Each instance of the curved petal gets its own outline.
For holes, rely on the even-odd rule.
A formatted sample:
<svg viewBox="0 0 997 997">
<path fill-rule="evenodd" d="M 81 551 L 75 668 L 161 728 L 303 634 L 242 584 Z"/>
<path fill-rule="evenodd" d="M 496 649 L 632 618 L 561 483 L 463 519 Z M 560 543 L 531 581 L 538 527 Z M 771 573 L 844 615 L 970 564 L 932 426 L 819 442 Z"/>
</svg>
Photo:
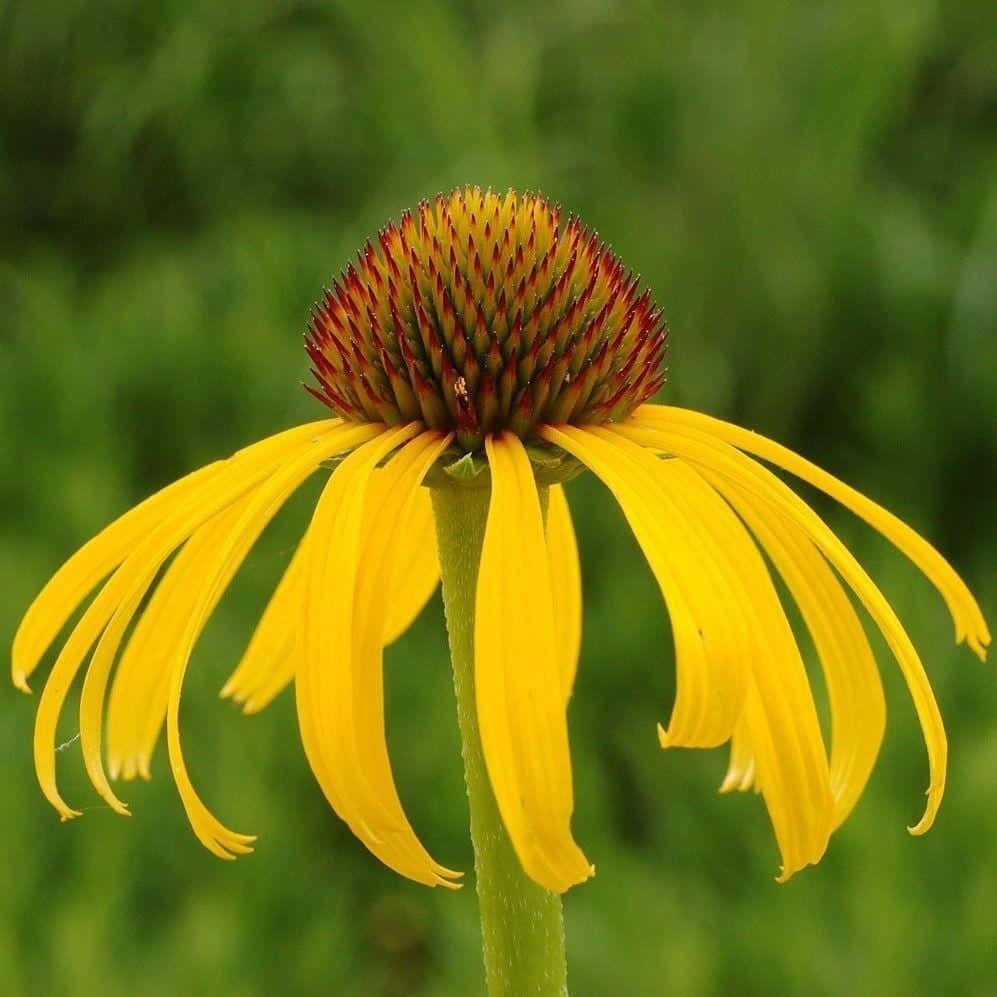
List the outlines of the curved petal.
<svg viewBox="0 0 997 997">
<path fill-rule="evenodd" d="M 753 788 L 756 792 L 760 792 L 755 759 L 747 723 L 742 719 L 736 727 L 731 739 L 730 755 L 728 769 L 718 791 L 725 794 L 734 790 L 745 792 Z"/>
<path fill-rule="evenodd" d="M 381 481 L 367 497 L 365 534 L 357 574 L 353 622 L 352 651 L 348 664 L 352 671 L 351 679 L 356 756 L 360 763 L 359 775 L 378 799 L 389 799 L 396 814 L 404 812 L 393 779 L 385 736 L 383 673 L 383 649 L 392 611 L 384 599 L 384 591 L 397 592 L 405 580 L 400 576 L 407 566 L 409 552 L 400 541 L 409 533 L 414 504 L 424 493 L 420 486 L 422 479 L 451 441 L 451 436 L 429 431 L 409 442 L 379 473 Z M 447 880 L 461 875 L 433 862 L 431 867 L 439 885 L 455 886 Z M 378 831 L 370 814 L 369 826 Z"/>
<path fill-rule="evenodd" d="M 803 661 L 765 563 L 750 536 L 724 500 L 696 471 L 682 460 L 662 460 L 621 436 L 613 428 L 594 429 L 589 432 L 628 451 L 637 449 L 652 466 L 651 477 L 657 477 L 690 532 L 700 531 L 710 542 L 711 557 L 728 585 L 715 589 L 714 615 L 744 613 L 745 643 L 735 651 L 750 669 L 751 679 L 741 718 L 754 753 L 757 772 L 782 856 L 781 881 L 823 856 L 831 830 L 833 805 L 826 756 L 817 715 Z M 689 572 L 691 564 L 680 562 L 683 570 Z M 672 557 L 680 559 L 679 549 L 673 549 Z"/>
<path fill-rule="evenodd" d="M 885 699 L 876 660 L 855 609 L 824 557 L 795 522 L 777 514 L 750 493 L 704 469 L 703 474 L 723 493 L 766 551 L 799 606 L 818 653 L 829 694 L 831 721 L 831 785 L 835 798 L 835 827 L 839 826 L 855 806 L 871 774 L 884 736 L 886 717 Z"/>
<path fill-rule="evenodd" d="M 561 662 L 562 691 L 566 700 L 570 698 L 577 670 L 582 634 L 582 588 L 578 549 L 570 511 L 562 486 L 555 484 L 550 487 L 546 534 L 553 600 L 556 643 Z"/>
<path fill-rule="evenodd" d="M 245 713 L 255 713 L 264 708 L 292 681 L 301 657 L 302 632 L 308 561 L 311 556 L 311 535 L 306 531 L 256 627 L 246 651 L 220 692 L 221 697 L 229 697 L 242 706 Z"/>
<path fill-rule="evenodd" d="M 927 805 L 921 820 L 909 830 L 916 834 L 925 833 L 932 824 L 944 792 L 947 755 L 947 744 L 942 720 L 929 682 L 917 653 L 891 606 L 855 558 L 809 506 L 771 472 L 724 441 L 690 428 L 656 430 L 630 423 L 617 426 L 617 432 L 660 451 L 684 457 L 694 464 L 707 468 L 740 486 L 771 506 L 773 511 L 797 524 L 828 559 L 863 603 L 881 630 L 903 673 L 922 727 L 929 760 L 929 784 Z"/>
<path fill-rule="evenodd" d="M 743 720 L 747 741 L 753 748 L 755 773 L 772 820 L 783 859 L 781 882 L 807 864 L 817 863 L 825 852 L 833 821 L 833 801 L 827 760 L 816 710 L 802 658 L 765 563 L 747 531 L 720 496 L 691 467 L 681 460 L 661 461 L 662 473 L 671 477 L 671 490 L 691 521 L 698 515 L 704 528 L 713 532 L 741 601 L 748 607 L 753 642 L 743 649 L 752 670 L 752 684 L 746 699 Z"/>
<path fill-rule="evenodd" d="M 42 791 L 64 819 L 78 815 L 63 802 L 56 785 L 54 740 L 59 715 L 68 692 L 85 656 L 115 613 L 148 588 L 160 566 L 200 525 L 237 500 L 313 440 L 335 433 L 334 429 L 318 435 L 308 426 L 308 433 L 282 434 L 278 446 L 270 446 L 257 450 L 251 447 L 223 464 L 216 473 L 204 479 L 199 487 L 185 494 L 164 514 L 160 523 L 133 549 L 87 608 L 63 647 L 42 692 L 36 717 L 34 740 L 35 765 Z"/>
<path fill-rule="evenodd" d="M 560 657 L 557 653 L 550 576 L 539 497 L 528 455 L 518 437 L 505 433 L 486 438 L 485 445 L 493 483 L 477 584 L 474 639 L 476 703 L 484 757 L 497 804 L 515 850 L 527 874 L 550 891 L 561 892 L 591 876 L 593 869 L 571 836 L 570 825 L 573 806 L 572 777 Z"/>
<path fill-rule="evenodd" d="M 111 689 L 107 713 L 108 767 L 111 778 L 150 778 L 149 763 L 152 749 L 165 720 L 168 697 L 169 660 L 178 639 L 177 622 L 187 619 L 193 591 L 190 586 L 190 574 L 219 543 L 249 500 L 244 497 L 199 527 L 176 555 L 156 587 L 121 656 Z"/>
<path fill-rule="evenodd" d="M 181 503 L 202 491 L 205 485 L 233 462 L 242 467 L 280 454 L 284 447 L 327 431 L 341 423 L 340 419 L 330 419 L 296 427 L 241 450 L 225 461 L 218 461 L 197 470 L 159 491 L 121 516 L 82 547 L 53 575 L 25 613 L 14 639 L 12 651 L 12 676 L 15 685 L 27 692 L 27 679 L 51 642 L 69 617 L 95 585 L 125 559 L 141 540 Z"/>
<path fill-rule="evenodd" d="M 592 470 L 615 495 L 659 585 L 671 618 L 676 660 L 676 698 L 662 744 L 691 747 L 712 747 L 724 743 L 730 736 L 742 711 L 751 676 L 742 652 L 752 633 L 740 601 L 730 586 L 729 576 L 719 567 L 717 544 L 689 522 L 676 506 L 673 493 L 662 485 L 661 462 L 652 454 L 621 439 L 607 439 L 590 429 L 546 426 L 539 434 L 573 455 Z M 718 595 L 731 611 L 717 612 Z"/>
<path fill-rule="evenodd" d="M 824 470 L 785 447 L 761 435 L 716 418 L 690 410 L 669 406 L 644 405 L 632 417 L 634 423 L 661 429 L 689 428 L 700 431 L 772 463 L 823 491 L 848 508 L 888 539 L 918 567 L 938 590 L 949 608 L 956 630 L 956 643 L 966 639 L 969 647 L 983 660 L 991 637 L 979 605 L 962 579 L 936 549 L 904 522 L 884 508 Z"/>
<path fill-rule="evenodd" d="M 197 794 L 187 772 L 179 734 L 179 709 L 183 681 L 194 645 L 228 585 L 263 530 L 290 496 L 323 461 L 378 434 L 380 426 L 355 426 L 342 429 L 312 443 L 295 454 L 256 489 L 215 548 L 207 552 L 203 564 L 191 566 L 189 581 L 193 595 L 184 618 L 176 620 L 181 629 L 170 661 L 169 692 L 166 719 L 167 741 L 171 766 L 183 804 L 195 834 L 205 847 L 221 858 L 231 858 L 250 850 L 251 837 L 232 832 L 213 816 Z"/>
<path fill-rule="evenodd" d="M 258 625 L 243 657 L 221 691 L 222 697 L 230 697 L 249 714 L 261 711 L 292 681 L 302 659 L 302 628 L 309 540 L 307 533 L 300 543 Z M 385 647 L 406 631 L 432 595 L 439 581 L 439 570 L 430 498 L 426 489 L 420 488 L 412 493 L 412 508 L 407 530 L 396 537 L 395 550 L 396 562 L 387 608 L 388 615 L 384 639 Z M 388 480 L 382 471 L 376 470 L 371 477 L 371 496 L 382 493 Z M 365 530 L 370 531 L 370 516 L 365 518 Z"/>
<path fill-rule="evenodd" d="M 397 565 L 394 572 L 384 637 L 384 646 L 394 642 L 409 628 L 434 593 L 440 579 L 440 573 L 431 500 L 427 488 L 420 487 L 411 495 L 412 503 L 407 530 L 396 536 Z M 390 480 L 379 472 L 373 476 L 374 487 L 390 487 Z"/>
<path fill-rule="evenodd" d="M 305 599 L 304 660 L 294 685 L 303 745 L 311 767 L 333 809 L 372 852 L 398 873 L 428 885 L 445 885 L 448 871 L 433 861 L 414 834 L 395 796 L 381 792 L 366 779 L 358 741 L 354 686 L 357 678 L 353 664 L 357 601 L 356 592 L 364 541 L 364 513 L 371 475 L 381 459 L 420 433 L 419 425 L 413 424 L 385 432 L 346 458 L 331 477 L 319 501 L 309 529 L 314 547 L 308 564 Z M 402 449 L 396 469 L 407 468 L 428 444 L 425 435 L 413 448 Z"/>
</svg>

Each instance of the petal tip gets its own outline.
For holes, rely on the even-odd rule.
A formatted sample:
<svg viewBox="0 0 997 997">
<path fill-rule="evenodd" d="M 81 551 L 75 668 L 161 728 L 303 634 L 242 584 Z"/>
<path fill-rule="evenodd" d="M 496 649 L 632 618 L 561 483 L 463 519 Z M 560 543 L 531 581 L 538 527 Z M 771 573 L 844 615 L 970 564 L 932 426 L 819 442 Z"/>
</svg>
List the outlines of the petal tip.
<svg viewBox="0 0 997 997">
<path fill-rule="evenodd" d="M 924 814 L 916 824 L 906 828 L 912 836 L 920 836 L 928 832 L 934 824 L 941 802 L 942 790 L 931 787 L 926 792 L 928 799 Z"/>
</svg>

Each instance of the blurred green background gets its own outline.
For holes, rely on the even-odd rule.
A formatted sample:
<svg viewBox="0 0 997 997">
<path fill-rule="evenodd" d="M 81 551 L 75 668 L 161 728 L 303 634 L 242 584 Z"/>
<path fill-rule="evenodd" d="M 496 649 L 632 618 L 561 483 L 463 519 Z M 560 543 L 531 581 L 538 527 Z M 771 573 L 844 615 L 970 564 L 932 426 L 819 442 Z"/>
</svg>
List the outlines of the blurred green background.
<svg viewBox="0 0 997 997">
<path fill-rule="evenodd" d="M 540 189 L 583 216 L 652 287 L 672 322 L 669 400 L 738 420 L 794 446 L 887 504 L 937 542 L 997 618 L 997 425 L 997 7 L 987 0 L 696 4 L 578 0 L 442 3 L 171 2 L 0 2 L 0 634 L 7 643 L 32 596 L 62 560 L 110 519 L 168 480 L 276 430 L 322 414 L 298 384 L 307 371 L 300 340 L 311 302 L 369 232 L 420 198 L 459 183 Z M 887 739 L 869 790 L 819 866 L 777 886 L 777 852 L 759 799 L 717 796 L 725 752 L 660 752 L 653 725 L 669 711 L 673 666 L 665 611 L 617 508 L 591 478 L 568 486 L 580 533 L 585 587 L 585 644 L 570 719 L 576 774 L 576 832 L 600 874 L 565 898 L 572 994 L 997 994 L 997 687 L 991 669 L 954 644 L 943 603 L 903 557 L 840 509 L 815 501 L 880 582 L 921 650 L 949 725 L 949 792 L 934 831 L 918 840 L 904 830 L 920 813 L 927 766 L 909 699 L 880 640 L 891 713 Z M 0 751 L 8 767 L 0 824 L 0 991 L 4 994 L 480 994 L 483 989 L 473 888 L 454 895 L 408 884 L 377 864 L 326 807 L 302 757 L 290 694 L 251 719 L 217 700 L 315 499 L 314 481 L 266 534 L 204 636 L 189 679 L 183 714 L 188 760 L 203 795 L 232 827 L 261 834 L 255 855 L 228 865 L 208 855 L 189 832 L 161 751 L 152 783 L 125 787 L 135 818 L 118 820 L 89 788 L 74 744 L 59 755 L 64 793 L 86 816 L 62 826 L 36 789 L 30 757 L 34 701 L 0 694 Z M 444 863 L 469 870 L 472 859 L 439 597 L 388 656 L 389 730 L 401 792 L 416 828 Z M 68 741 L 78 731 L 71 707 L 59 733 Z"/>
</svg>

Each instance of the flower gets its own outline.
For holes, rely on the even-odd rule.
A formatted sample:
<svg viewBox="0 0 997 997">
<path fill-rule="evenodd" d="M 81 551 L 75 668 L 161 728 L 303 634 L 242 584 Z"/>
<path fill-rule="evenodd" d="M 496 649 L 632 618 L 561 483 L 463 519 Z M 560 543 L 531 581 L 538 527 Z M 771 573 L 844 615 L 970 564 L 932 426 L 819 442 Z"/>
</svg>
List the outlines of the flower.
<svg viewBox="0 0 997 997">
<path fill-rule="evenodd" d="M 590 876 L 593 869 L 571 835 L 572 785 L 566 717 L 580 641 L 581 596 L 577 549 L 562 482 L 584 466 L 597 474 L 617 499 L 657 580 L 671 617 L 678 687 L 667 726 L 658 727 L 662 747 L 732 747 L 724 790 L 756 788 L 768 809 L 782 859 L 781 880 L 818 859 L 863 792 L 883 736 L 886 710 L 876 662 L 843 580 L 882 632 L 907 681 L 926 740 L 930 774 L 927 807 L 912 833 L 931 827 L 945 783 L 946 740 L 937 704 L 917 653 L 893 610 L 863 568 L 811 509 L 756 457 L 821 489 L 867 521 L 913 561 L 944 596 L 961 640 L 982 658 L 990 638 L 981 611 L 967 587 L 937 551 L 885 509 L 775 442 L 707 415 L 647 401 L 664 384 L 665 325 L 649 294 L 590 231 L 539 196 L 498 195 L 468 187 L 438 198 L 384 229 L 316 306 L 306 341 L 317 385 L 309 388 L 334 417 L 289 429 L 189 475 L 130 510 L 82 548 L 50 580 L 25 615 L 12 647 L 13 680 L 21 689 L 64 623 L 101 579 L 106 579 L 65 641 L 40 699 L 33 742 L 41 789 L 64 819 L 76 816 L 57 790 L 54 745 L 58 717 L 71 684 L 89 653 L 80 706 L 80 747 L 94 787 L 116 812 L 127 813 L 108 777 L 148 777 L 151 753 L 165 723 L 171 769 L 195 834 L 214 854 L 226 859 L 251 850 L 252 838 L 227 829 L 205 806 L 188 778 L 179 735 L 180 694 L 191 652 L 212 611 L 261 531 L 296 488 L 322 465 L 335 464 L 304 536 L 224 693 L 256 712 L 293 681 L 304 753 L 331 806 L 374 855 L 404 876 L 427 885 L 454 886 L 458 874 L 434 862 L 411 828 L 395 789 L 384 734 L 382 653 L 420 611 L 439 578 L 429 488 L 491 488 L 477 580 L 474 683 L 484 757 L 499 811 L 526 873 L 558 893 Z M 763 554 L 786 584 L 816 645 L 829 695 L 832 745 L 828 756 L 800 652 Z M 108 769 L 104 771 L 102 725 L 111 673 L 120 657 L 106 711 Z M 153 590 L 121 654 L 126 631 Z"/>
</svg>

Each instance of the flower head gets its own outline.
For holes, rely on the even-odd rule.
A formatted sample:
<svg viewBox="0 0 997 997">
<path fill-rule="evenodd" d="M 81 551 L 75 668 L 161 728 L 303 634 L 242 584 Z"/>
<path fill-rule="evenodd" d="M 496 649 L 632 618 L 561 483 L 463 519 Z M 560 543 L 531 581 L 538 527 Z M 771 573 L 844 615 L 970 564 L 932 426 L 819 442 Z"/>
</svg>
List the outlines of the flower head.
<svg viewBox="0 0 997 997">
<path fill-rule="evenodd" d="M 287 498 L 312 472 L 336 462 L 305 534 L 224 693 L 256 712 L 293 681 L 304 753 L 330 805 L 374 854 L 402 875 L 429 885 L 453 885 L 457 875 L 431 858 L 407 820 L 396 791 L 384 735 L 382 653 L 420 611 L 440 577 L 428 488 L 462 488 L 460 476 L 432 476 L 461 452 L 489 468 L 487 522 L 476 575 L 474 684 L 485 763 L 499 811 L 525 872 L 551 890 L 563 891 L 593 871 L 571 834 L 572 782 L 566 718 L 580 642 L 581 594 L 576 544 L 563 488 L 549 481 L 533 446 L 592 469 L 617 499 L 658 582 L 671 619 L 677 671 L 677 696 L 659 738 L 662 747 L 731 747 L 724 789 L 757 789 L 765 801 L 782 858 L 782 878 L 821 858 L 831 834 L 855 807 L 873 767 L 885 727 L 884 699 L 874 655 L 846 587 L 861 601 L 902 669 L 924 732 L 929 762 L 928 806 L 912 832 L 927 831 L 941 803 L 947 746 L 938 708 L 919 657 L 895 613 L 863 568 L 803 500 L 755 457 L 781 468 L 833 496 L 889 539 L 931 580 L 948 604 L 960 640 L 982 657 L 990 639 L 981 611 L 965 584 L 936 550 L 892 514 L 812 464 L 762 436 L 690 410 L 646 403 L 663 382 L 664 324 L 650 298 L 595 237 L 537 196 L 497 195 L 466 187 L 385 228 L 315 309 L 307 341 L 320 398 L 336 416 L 290 429 L 186 476 L 123 515 L 74 555 L 50 580 L 25 615 L 12 647 L 13 680 L 21 688 L 67 619 L 103 579 L 57 657 L 38 706 L 34 749 L 41 789 L 64 818 L 76 816 L 57 789 L 54 745 L 58 718 L 70 686 L 88 658 L 80 706 L 80 745 L 94 788 L 117 812 L 126 813 L 108 778 L 148 776 L 152 752 L 164 725 L 172 771 L 196 836 L 223 859 L 251 850 L 252 838 L 229 830 L 204 805 L 188 777 L 179 735 L 180 697 L 188 661 L 204 625 L 256 539 Z M 802 657 L 773 580 L 773 568 L 798 606 L 819 655 L 830 701 L 832 743 L 826 747 Z M 546 522 L 541 494 L 550 487 Z"/>
<path fill-rule="evenodd" d="M 663 386 L 666 339 L 663 316 L 636 278 L 574 217 L 563 223 L 560 209 L 539 195 L 495 194 L 469 186 L 420 205 L 417 216 L 405 211 L 399 225 L 389 223 L 378 235 L 376 248 L 369 241 L 314 310 L 306 345 L 318 387 L 308 389 L 346 421 L 396 425 L 418 421 L 431 428 L 452 433 L 465 452 L 480 450 L 487 435 L 506 429 L 527 440 L 541 423 L 587 425 L 621 420 Z"/>
</svg>

